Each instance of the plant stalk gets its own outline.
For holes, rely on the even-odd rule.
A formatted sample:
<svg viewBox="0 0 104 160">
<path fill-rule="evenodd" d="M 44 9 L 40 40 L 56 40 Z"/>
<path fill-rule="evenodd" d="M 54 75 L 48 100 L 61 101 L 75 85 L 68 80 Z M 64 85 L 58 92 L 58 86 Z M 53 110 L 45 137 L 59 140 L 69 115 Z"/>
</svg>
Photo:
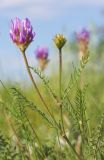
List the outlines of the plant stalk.
<svg viewBox="0 0 104 160">
<path fill-rule="evenodd" d="M 81 156 L 77 153 L 75 149 L 65 134 L 63 137 L 66 141 L 67 143 L 70 147 L 70 149 L 71 147 L 76 156 L 79 160 L 83 160 Z"/>
<path fill-rule="evenodd" d="M 59 90 L 60 104 L 60 113 L 62 126 L 61 130 L 62 128 L 62 133 L 66 134 L 65 133 L 64 125 L 63 116 L 63 112 L 61 100 L 62 100 L 62 49 L 59 49 Z"/>
<path fill-rule="evenodd" d="M 47 110 L 51 117 L 57 125 L 58 127 L 58 125 L 53 115 L 50 111 L 45 101 L 44 100 L 44 99 L 39 90 L 33 77 L 28 64 L 27 58 L 25 52 L 22 52 L 22 53 L 24 60 L 27 71 L 30 78 L 33 84 L 33 85 L 37 92 L 42 102 Z"/>
<path fill-rule="evenodd" d="M 62 87 L 62 51 L 63 50 L 59 49 L 59 96 L 61 101 L 61 97 Z"/>
</svg>

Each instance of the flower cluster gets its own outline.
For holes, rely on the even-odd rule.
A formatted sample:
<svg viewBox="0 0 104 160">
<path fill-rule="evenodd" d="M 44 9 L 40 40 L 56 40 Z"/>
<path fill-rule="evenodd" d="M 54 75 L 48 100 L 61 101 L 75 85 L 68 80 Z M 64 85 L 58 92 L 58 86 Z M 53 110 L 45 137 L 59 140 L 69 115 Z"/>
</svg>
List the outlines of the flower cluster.
<svg viewBox="0 0 104 160">
<path fill-rule="evenodd" d="M 33 41 L 35 34 L 32 30 L 33 30 L 30 22 L 28 18 L 21 20 L 17 17 L 13 20 L 11 20 L 10 36 L 13 42 L 19 47 L 22 52 L 24 52 L 30 43 Z"/>
<path fill-rule="evenodd" d="M 89 42 L 90 34 L 88 30 L 84 29 L 81 30 L 83 31 L 76 33 L 76 35 L 77 41 L 80 42 L 82 41 L 88 43 Z"/>
<path fill-rule="evenodd" d="M 83 31 L 76 33 L 76 38 L 78 42 L 79 46 L 79 59 L 83 59 L 81 58 L 84 57 L 88 55 L 88 47 L 90 36 L 90 34 L 88 30 L 84 29 L 81 30 Z"/>
<path fill-rule="evenodd" d="M 47 59 L 48 57 L 48 48 L 44 46 L 41 46 L 37 47 L 37 48 L 35 52 L 36 56 L 37 59 Z"/>
<path fill-rule="evenodd" d="M 49 51 L 47 47 L 43 46 L 41 46 L 37 47 L 37 49 L 35 51 L 36 58 L 38 59 L 40 68 L 42 71 L 46 68 L 47 63 L 49 62 L 48 57 Z"/>
<path fill-rule="evenodd" d="M 56 34 L 56 35 L 53 40 L 54 40 L 55 43 L 58 49 L 63 49 L 61 48 L 65 45 L 66 41 L 66 38 L 61 34 Z"/>
</svg>

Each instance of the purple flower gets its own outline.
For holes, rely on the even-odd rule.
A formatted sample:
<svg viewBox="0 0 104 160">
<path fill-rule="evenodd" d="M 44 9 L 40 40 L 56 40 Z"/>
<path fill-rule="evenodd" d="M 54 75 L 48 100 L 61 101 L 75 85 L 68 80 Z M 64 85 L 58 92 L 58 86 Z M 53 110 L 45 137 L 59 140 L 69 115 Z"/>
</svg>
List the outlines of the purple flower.
<svg viewBox="0 0 104 160">
<path fill-rule="evenodd" d="M 37 49 L 35 51 L 36 58 L 38 59 L 39 66 L 42 71 L 44 71 L 44 70 L 49 62 L 48 55 L 49 51 L 47 47 L 43 46 L 41 46 L 37 47 Z"/>
<path fill-rule="evenodd" d="M 17 17 L 13 20 L 11 20 L 10 36 L 13 42 L 19 47 L 21 51 L 25 51 L 25 50 L 28 46 L 33 40 L 35 35 L 35 32 L 33 32 L 33 29 L 30 22 L 28 18 L 26 18 L 22 20 L 21 20 Z"/>
<path fill-rule="evenodd" d="M 78 41 L 79 42 L 83 41 L 88 43 L 90 36 L 90 34 L 88 30 L 84 29 L 81 30 L 83 31 L 81 31 L 77 33 L 76 32 L 76 37 Z"/>
<path fill-rule="evenodd" d="M 47 47 L 43 46 L 39 46 L 39 48 L 38 46 L 35 52 L 37 60 L 38 59 L 47 59 L 48 57 L 48 52 L 49 52 Z"/>
</svg>

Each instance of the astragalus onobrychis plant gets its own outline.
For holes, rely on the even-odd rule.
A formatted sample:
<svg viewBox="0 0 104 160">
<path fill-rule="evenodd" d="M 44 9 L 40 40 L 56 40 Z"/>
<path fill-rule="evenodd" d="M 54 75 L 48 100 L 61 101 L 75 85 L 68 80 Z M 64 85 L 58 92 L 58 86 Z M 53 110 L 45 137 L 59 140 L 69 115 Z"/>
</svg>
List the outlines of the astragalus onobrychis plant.
<svg viewBox="0 0 104 160">
<path fill-rule="evenodd" d="M 5 110 L 5 116 L 6 120 L 9 125 L 10 134 L 7 136 L 2 135 L 2 131 L 0 134 L 0 159 L 3 160 L 104 160 L 104 114 L 102 114 L 101 121 L 99 125 L 91 129 L 90 120 L 87 114 L 86 93 L 88 85 L 83 83 L 83 70 L 85 67 L 89 57 L 88 50 L 89 39 L 90 37 L 89 32 L 85 29 L 78 33 L 76 33 L 76 38 L 78 43 L 79 49 L 79 64 L 76 68 L 73 64 L 73 72 L 70 76 L 65 88 L 63 88 L 63 79 L 62 68 L 63 70 L 62 61 L 62 50 L 66 42 L 66 38 L 61 34 L 56 35 L 53 40 L 58 50 L 59 58 L 59 76 L 58 89 L 59 93 L 56 92 L 49 80 L 44 74 L 44 70 L 48 64 L 48 48 L 44 46 L 40 46 L 36 49 L 35 53 L 38 60 L 40 69 L 39 68 L 35 68 L 29 65 L 28 60 L 26 56 L 26 50 L 34 39 L 35 35 L 29 19 L 20 20 L 17 16 L 15 19 L 11 21 L 10 36 L 14 44 L 16 44 L 20 51 L 23 57 L 26 70 L 34 88 L 34 93 L 37 93 L 38 97 L 41 102 L 41 106 L 37 105 L 36 96 L 34 101 L 31 100 L 19 89 L 15 87 L 9 88 L 10 89 L 5 88 L 7 91 L 7 97 L 9 97 L 9 102 L 7 104 L 8 98 L 4 101 L 0 102 L 0 106 L 2 106 Z M 48 94 L 43 95 L 36 83 L 35 77 L 34 73 L 39 77 L 43 84 Z M 39 124 L 38 128 L 33 122 L 29 113 L 35 116 L 39 115 L 44 125 Z M 41 131 L 38 134 L 37 128 Z"/>
</svg>

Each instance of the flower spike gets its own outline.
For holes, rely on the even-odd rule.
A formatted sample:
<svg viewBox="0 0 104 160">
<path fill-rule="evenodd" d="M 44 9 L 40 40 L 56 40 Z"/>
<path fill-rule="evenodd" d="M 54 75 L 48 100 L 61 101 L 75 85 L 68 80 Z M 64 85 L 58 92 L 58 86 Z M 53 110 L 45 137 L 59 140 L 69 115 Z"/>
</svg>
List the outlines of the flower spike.
<svg viewBox="0 0 104 160">
<path fill-rule="evenodd" d="M 33 40 L 35 35 L 35 32 L 33 32 L 33 29 L 30 22 L 28 18 L 26 18 L 22 20 L 21 20 L 17 17 L 13 20 L 11 20 L 10 36 L 13 42 L 19 47 L 22 52 L 24 52 L 29 45 Z"/>
<path fill-rule="evenodd" d="M 42 71 L 45 69 L 49 61 L 48 57 L 49 51 L 47 47 L 43 46 L 39 46 L 39 48 L 38 46 L 35 52 L 36 58 L 38 59 L 40 68 Z"/>
</svg>

